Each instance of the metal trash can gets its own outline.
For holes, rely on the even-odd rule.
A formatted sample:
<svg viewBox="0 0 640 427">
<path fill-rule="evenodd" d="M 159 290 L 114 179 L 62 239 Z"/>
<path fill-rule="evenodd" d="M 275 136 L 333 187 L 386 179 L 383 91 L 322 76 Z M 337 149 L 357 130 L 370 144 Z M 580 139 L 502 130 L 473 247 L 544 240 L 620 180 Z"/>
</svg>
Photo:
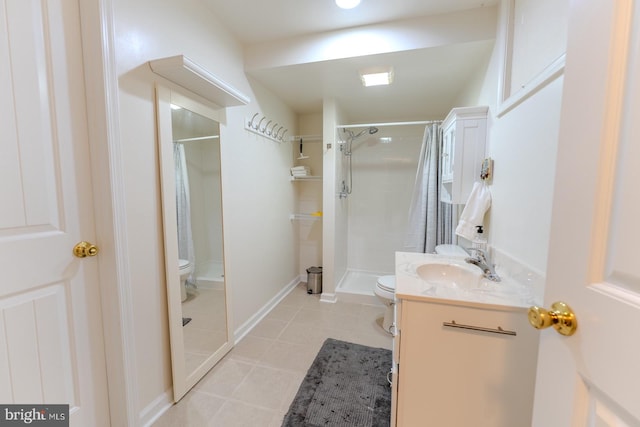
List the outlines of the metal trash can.
<svg viewBox="0 0 640 427">
<path fill-rule="evenodd" d="M 306 270 L 308 275 L 307 278 L 307 294 L 317 294 L 322 292 L 322 267 L 310 267 Z"/>
</svg>

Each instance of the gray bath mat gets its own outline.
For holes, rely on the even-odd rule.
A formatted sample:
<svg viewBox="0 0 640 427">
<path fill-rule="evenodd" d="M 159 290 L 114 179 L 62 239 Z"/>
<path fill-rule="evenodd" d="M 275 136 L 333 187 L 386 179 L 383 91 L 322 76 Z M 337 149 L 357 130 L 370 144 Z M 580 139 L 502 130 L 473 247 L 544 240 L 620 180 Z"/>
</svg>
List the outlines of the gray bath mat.
<svg viewBox="0 0 640 427">
<path fill-rule="evenodd" d="M 283 421 L 283 427 L 314 427 L 321 426 L 344 427 L 386 427 L 390 425 L 391 390 L 386 376 L 391 366 L 391 350 L 365 346 L 332 339 L 327 339 L 309 369 Z"/>
</svg>

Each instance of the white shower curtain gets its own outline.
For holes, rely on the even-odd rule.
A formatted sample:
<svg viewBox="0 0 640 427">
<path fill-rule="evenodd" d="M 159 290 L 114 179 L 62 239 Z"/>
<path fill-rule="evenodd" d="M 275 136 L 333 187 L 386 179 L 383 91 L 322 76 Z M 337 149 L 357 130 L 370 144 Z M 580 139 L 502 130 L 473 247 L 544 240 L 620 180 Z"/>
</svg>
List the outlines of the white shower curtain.
<svg viewBox="0 0 640 427">
<path fill-rule="evenodd" d="M 407 234 L 405 239 L 404 250 L 410 252 L 434 253 L 436 245 L 450 243 L 452 242 L 453 228 L 452 220 L 455 209 L 451 204 L 440 202 L 440 149 L 442 137 L 439 124 L 431 124 L 426 127 L 419 159 L 411 205 L 409 212 L 409 220 Z"/>
<path fill-rule="evenodd" d="M 189 182 L 185 152 L 183 144 L 175 142 L 174 147 L 175 177 L 176 189 L 176 199 L 178 239 L 179 258 L 184 259 L 189 261 L 195 271 L 195 253 L 191 223 L 191 211 Z M 193 271 L 188 278 L 186 283 L 195 284 Z"/>
</svg>

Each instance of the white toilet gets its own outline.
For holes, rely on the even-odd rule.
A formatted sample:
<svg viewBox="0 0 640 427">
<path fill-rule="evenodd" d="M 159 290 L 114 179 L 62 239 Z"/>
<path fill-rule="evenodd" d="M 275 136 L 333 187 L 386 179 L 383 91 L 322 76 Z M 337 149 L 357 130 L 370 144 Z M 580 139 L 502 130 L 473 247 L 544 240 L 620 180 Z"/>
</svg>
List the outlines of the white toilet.
<svg viewBox="0 0 640 427">
<path fill-rule="evenodd" d="M 384 330 L 390 333 L 394 333 L 395 332 L 390 330 L 394 320 L 394 305 L 396 301 L 395 296 L 396 284 L 395 275 L 386 275 L 378 277 L 376 285 L 374 289 L 374 294 L 383 302 L 386 307 L 386 309 L 382 326 Z M 449 244 L 437 245 L 434 251 L 438 254 L 446 256 L 464 258 L 468 256 L 467 252 L 460 246 Z"/>
<path fill-rule="evenodd" d="M 456 257 L 465 258 L 470 255 L 461 247 L 457 245 L 447 244 L 443 244 L 441 245 L 436 245 L 435 250 L 436 254 L 452 257 Z"/>
<path fill-rule="evenodd" d="M 183 302 L 187 299 L 186 282 L 187 279 L 192 272 L 193 268 L 192 264 L 187 260 L 179 259 L 179 272 L 180 280 L 181 300 Z"/>
<path fill-rule="evenodd" d="M 395 298 L 396 280 L 394 275 L 379 276 L 373 293 L 383 302 L 386 307 L 382 326 L 385 331 L 389 333 L 394 333 L 390 330 L 394 320 L 394 305 L 396 300 Z"/>
</svg>

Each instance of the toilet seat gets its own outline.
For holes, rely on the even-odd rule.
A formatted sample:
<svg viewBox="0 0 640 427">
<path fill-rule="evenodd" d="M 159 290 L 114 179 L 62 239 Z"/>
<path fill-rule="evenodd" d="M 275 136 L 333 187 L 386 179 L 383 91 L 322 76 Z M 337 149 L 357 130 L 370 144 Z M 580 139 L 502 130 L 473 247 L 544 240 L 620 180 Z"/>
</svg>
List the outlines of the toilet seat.
<svg viewBox="0 0 640 427">
<path fill-rule="evenodd" d="M 387 275 L 378 277 L 376 285 L 374 289 L 374 293 L 383 303 L 386 307 L 384 316 L 382 320 L 382 329 L 392 335 L 391 328 L 394 322 L 394 308 L 396 301 L 395 295 L 396 283 L 396 277 L 393 275 Z"/>
<path fill-rule="evenodd" d="M 386 276 L 382 276 L 377 279 L 376 285 L 374 289 L 374 294 L 381 298 L 385 300 L 390 304 L 395 302 L 395 289 L 396 285 L 395 276 L 391 275 Z"/>
<path fill-rule="evenodd" d="M 186 301 L 187 297 L 188 297 L 186 287 L 186 281 L 193 271 L 193 265 L 187 260 L 183 259 L 179 259 L 178 265 L 179 269 L 180 285 L 181 300 L 182 302 Z"/>
<path fill-rule="evenodd" d="M 377 286 L 383 290 L 390 292 L 395 293 L 396 285 L 395 275 L 388 275 L 386 276 L 380 276 L 377 280 Z"/>
<path fill-rule="evenodd" d="M 179 270 L 186 270 L 190 268 L 191 266 L 190 262 L 188 260 L 180 259 L 179 260 Z"/>
</svg>

